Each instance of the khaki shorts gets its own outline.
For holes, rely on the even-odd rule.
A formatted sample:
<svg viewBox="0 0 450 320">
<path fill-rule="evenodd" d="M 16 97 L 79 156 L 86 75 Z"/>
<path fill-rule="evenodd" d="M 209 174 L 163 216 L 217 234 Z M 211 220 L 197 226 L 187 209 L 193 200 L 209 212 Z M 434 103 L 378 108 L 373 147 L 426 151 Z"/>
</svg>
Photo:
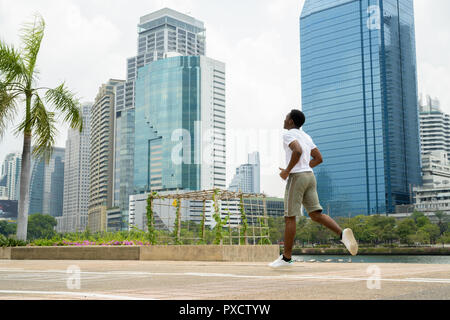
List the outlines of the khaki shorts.
<svg viewBox="0 0 450 320">
<path fill-rule="evenodd" d="M 315 176 L 313 172 L 302 172 L 298 173 L 290 174 L 287 182 L 284 203 L 285 210 L 284 216 L 287 217 L 302 216 L 301 207 L 302 209 L 302 203 L 308 214 L 318 211 L 324 211 L 320 204 L 317 189 L 317 185 Z"/>
</svg>

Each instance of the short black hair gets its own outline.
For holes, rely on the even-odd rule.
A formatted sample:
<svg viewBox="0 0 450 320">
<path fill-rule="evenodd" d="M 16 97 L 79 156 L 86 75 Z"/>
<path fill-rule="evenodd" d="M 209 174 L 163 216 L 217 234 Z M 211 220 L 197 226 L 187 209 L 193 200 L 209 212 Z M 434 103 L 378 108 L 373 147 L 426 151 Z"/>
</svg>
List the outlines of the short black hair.
<svg viewBox="0 0 450 320">
<path fill-rule="evenodd" d="M 293 120 L 294 124 L 297 128 L 301 128 L 304 124 L 306 119 L 304 113 L 299 110 L 294 110 L 296 109 L 292 110 L 290 114 L 290 118 Z"/>
</svg>

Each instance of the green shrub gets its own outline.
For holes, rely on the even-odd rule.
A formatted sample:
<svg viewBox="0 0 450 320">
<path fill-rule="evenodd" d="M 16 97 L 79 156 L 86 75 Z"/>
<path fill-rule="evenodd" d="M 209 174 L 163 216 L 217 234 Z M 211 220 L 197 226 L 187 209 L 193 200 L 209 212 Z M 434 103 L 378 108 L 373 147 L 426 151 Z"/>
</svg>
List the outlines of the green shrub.
<svg viewBox="0 0 450 320">
<path fill-rule="evenodd" d="M 26 246 L 27 244 L 27 242 L 22 240 L 17 240 L 12 238 L 8 238 L 1 234 L 0 235 L 0 247 L 11 247 L 22 246 Z"/>
</svg>

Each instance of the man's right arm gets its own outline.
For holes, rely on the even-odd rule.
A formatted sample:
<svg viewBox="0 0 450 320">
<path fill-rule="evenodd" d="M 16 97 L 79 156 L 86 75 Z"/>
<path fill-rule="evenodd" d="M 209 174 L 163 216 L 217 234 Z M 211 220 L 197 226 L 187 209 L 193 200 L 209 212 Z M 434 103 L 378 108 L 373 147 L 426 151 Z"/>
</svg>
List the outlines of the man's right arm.
<svg viewBox="0 0 450 320">
<path fill-rule="evenodd" d="M 318 148 L 316 148 L 311 151 L 311 157 L 313 158 L 310 162 L 310 167 L 313 168 L 319 165 L 323 162 L 323 159 L 321 154 Z"/>
</svg>

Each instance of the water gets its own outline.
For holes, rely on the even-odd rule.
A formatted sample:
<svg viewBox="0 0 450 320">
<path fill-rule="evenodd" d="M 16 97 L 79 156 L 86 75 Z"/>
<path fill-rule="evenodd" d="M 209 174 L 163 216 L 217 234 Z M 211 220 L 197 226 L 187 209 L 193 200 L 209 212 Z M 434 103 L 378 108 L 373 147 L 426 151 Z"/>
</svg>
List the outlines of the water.
<svg viewBox="0 0 450 320">
<path fill-rule="evenodd" d="M 392 263 L 404 263 L 427 264 L 450 264 L 450 256 L 410 256 L 376 255 L 364 255 L 356 256 L 344 255 L 340 256 L 334 255 L 297 255 L 292 258 L 300 262 L 323 263 Z"/>
</svg>

